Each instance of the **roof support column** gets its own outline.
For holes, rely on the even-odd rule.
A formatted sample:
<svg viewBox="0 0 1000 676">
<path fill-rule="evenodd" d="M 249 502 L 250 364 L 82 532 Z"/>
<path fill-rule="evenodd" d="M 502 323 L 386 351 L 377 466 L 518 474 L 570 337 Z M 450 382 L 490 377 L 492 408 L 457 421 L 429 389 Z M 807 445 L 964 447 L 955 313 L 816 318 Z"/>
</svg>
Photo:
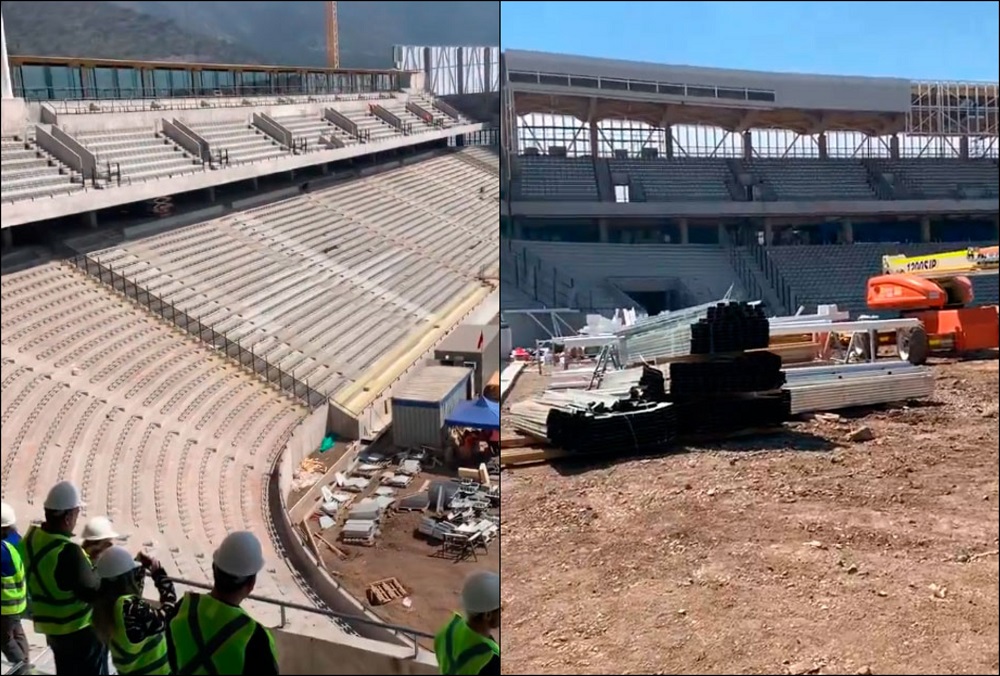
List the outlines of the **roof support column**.
<svg viewBox="0 0 1000 676">
<path fill-rule="evenodd" d="M 854 235 L 853 222 L 849 217 L 842 220 L 841 229 L 841 243 L 846 244 L 854 244 Z"/>
<path fill-rule="evenodd" d="M 896 160 L 900 158 L 900 145 L 899 138 L 898 134 L 893 134 L 890 138 L 890 158 Z"/>
<path fill-rule="evenodd" d="M 922 216 L 920 223 L 920 230 L 921 242 L 928 243 L 932 241 L 932 235 L 931 220 L 929 216 Z"/>
<path fill-rule="evenodd" d="M 959 140 L 959 152 L 960 158 L 964 160 L 969 159 L 970 155 L 970 151 L 969 136 L 961 136 Z"/>
<path fill-rule="evenodd" d="M 589 130 L 590 152 L 591 157 L 595 159 L 599 156 L 598 149 L 599 151 L 599 128 L 596 121 L 589 121 Z"/>
<path fill-rule="evenodd" d="M 664 129 L 665 146 L 664 151 L 664 156 L 668 159 L 674 159 L 674 143 L 673 126 L 666 126 Z"/>
<path fill-rule="evenodd" d="M 752 133 L 748 130 L 743 132 L 742 136 L 743 154 L 743 160 L 750 161 L 753 159 L 753 144 Z"/>
<path fill-rule="evenodd" d="M 2 48 L 2 52 L 0 52 L 0 58 L 2 58 L 2 99 L 13 99 L 12 83 L 8 55 L 5 30 L 2 15 L 0 15 L 0 48 Z"/>
<path fill-rule="evenodd" d="M 817 146 L 818 154 L 820 159 L 828 159 L 828 138 L 826 132 L 822 132 L 817 135 Z"/>
</svg>

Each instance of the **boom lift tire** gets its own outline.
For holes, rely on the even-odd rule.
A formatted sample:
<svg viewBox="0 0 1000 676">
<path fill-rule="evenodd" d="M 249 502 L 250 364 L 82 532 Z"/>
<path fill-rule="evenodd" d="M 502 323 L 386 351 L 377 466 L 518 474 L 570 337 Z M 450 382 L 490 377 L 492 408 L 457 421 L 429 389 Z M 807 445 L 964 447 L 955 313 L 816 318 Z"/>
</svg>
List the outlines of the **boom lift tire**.
<svg viewBox="0 0 1000 676">
<path fill-rule="evenodd" d="M 926 364 L 930 351 L 929 340 L 926 331 L 922 326 L 900 330 L 897 334 L 897 351 L 901 360 L 905 361 L 918 366 Z"/>
</svg>

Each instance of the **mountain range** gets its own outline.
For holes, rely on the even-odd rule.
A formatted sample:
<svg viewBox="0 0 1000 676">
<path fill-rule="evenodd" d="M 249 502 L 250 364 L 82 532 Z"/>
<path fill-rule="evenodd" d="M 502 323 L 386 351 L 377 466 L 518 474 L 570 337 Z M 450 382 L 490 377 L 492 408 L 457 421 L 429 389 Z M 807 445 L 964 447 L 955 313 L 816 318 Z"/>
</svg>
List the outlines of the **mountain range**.
<svg viewBox="0 0 1000 676">
<path fill-rule="evenodd" d="M 322 66 L 326 60 L 324 2 L 308 1 L 276 2 L 194 1 L 83 1 L 79 2 L 14 0 L 1 2 L 10 54 L 222 63 L 264 63 L 278 65 Z M 342 68 L 384 68 L 392 66 L 392 46 L 397 44 L 436 45 L 499 45 L 499 1 L 396 1 L 349 1 L 337 3 Z"/>
</svg>

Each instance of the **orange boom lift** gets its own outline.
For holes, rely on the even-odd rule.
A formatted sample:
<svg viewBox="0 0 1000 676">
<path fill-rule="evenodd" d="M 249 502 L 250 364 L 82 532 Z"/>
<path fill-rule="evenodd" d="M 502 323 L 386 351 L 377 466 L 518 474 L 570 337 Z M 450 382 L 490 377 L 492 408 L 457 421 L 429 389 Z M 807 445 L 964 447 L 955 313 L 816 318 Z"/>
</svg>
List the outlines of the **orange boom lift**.
<svg viewBox="0 0 1000 676">
<path fill-rule="evenodd" d="M 965 353 L 1000 348 L 1000 317 L 997 306 L 967 307 L 974 299 L 971 276 L 998 275 L 998 246 L 991 246 L 917 257 L 883 256 L 883 274 L 869 279 L 867 289 L 867 306 L 874 311 L 898 311 L 902 316 L 918 318 L 923 326 L 898 336 L 898 347 L 901 358 L 916 364 L 924 363 L 929 355 L 939 353 Z"/>
</svg>

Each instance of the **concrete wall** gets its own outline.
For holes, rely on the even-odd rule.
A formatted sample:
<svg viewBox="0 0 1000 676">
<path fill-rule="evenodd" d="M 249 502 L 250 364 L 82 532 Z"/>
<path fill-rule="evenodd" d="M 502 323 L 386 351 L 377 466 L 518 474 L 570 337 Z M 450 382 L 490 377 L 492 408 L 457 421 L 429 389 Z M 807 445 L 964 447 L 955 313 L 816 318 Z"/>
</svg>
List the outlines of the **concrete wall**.
<svg viewBox="0 0 1000 676">
<path fill-rule="evenodd" d="M 23 99 L 4 99 L 0 108 L 0 126 L 2 126 L 2 136 L 6 137 L 24 135 L 30 122 L 29 119 L 29 109 Z"/>
<path fill-rule="evenodd" d="M 535 202 L 515 201 L 510 204 L 509 215 L 533 218 L 592 218 L 639 219 L 681 217 L 715 219 L 727 217 L 792 217 L 815 216 L 849 217 L 880 216 L 903 214 L 928 215 L 978 213 L 995 214 L 1000 206 L 1000 201 L 987 199 L 954 200 L 931 199 L 927 200 L 861 201 L 765 202 L 721 202 L 717 203 L 689 202 L 604 203 L 598 202 Z M 507 215 L 507 209 L 501 208 L 501 213 Z"/>
<path fill-rule="evenodd" d="M 415 657 L 412 648 L 388 645 L 354 637 L 339 637 L 335 640 L 326 641 L 278 630 L 272 630 L 277 648 L 280 674 L 325 675 L 329 674 L 390 675 L 400 674 L 429 675 L 438 673 L 435 661 L 426 654 Z"/>
</svg>

